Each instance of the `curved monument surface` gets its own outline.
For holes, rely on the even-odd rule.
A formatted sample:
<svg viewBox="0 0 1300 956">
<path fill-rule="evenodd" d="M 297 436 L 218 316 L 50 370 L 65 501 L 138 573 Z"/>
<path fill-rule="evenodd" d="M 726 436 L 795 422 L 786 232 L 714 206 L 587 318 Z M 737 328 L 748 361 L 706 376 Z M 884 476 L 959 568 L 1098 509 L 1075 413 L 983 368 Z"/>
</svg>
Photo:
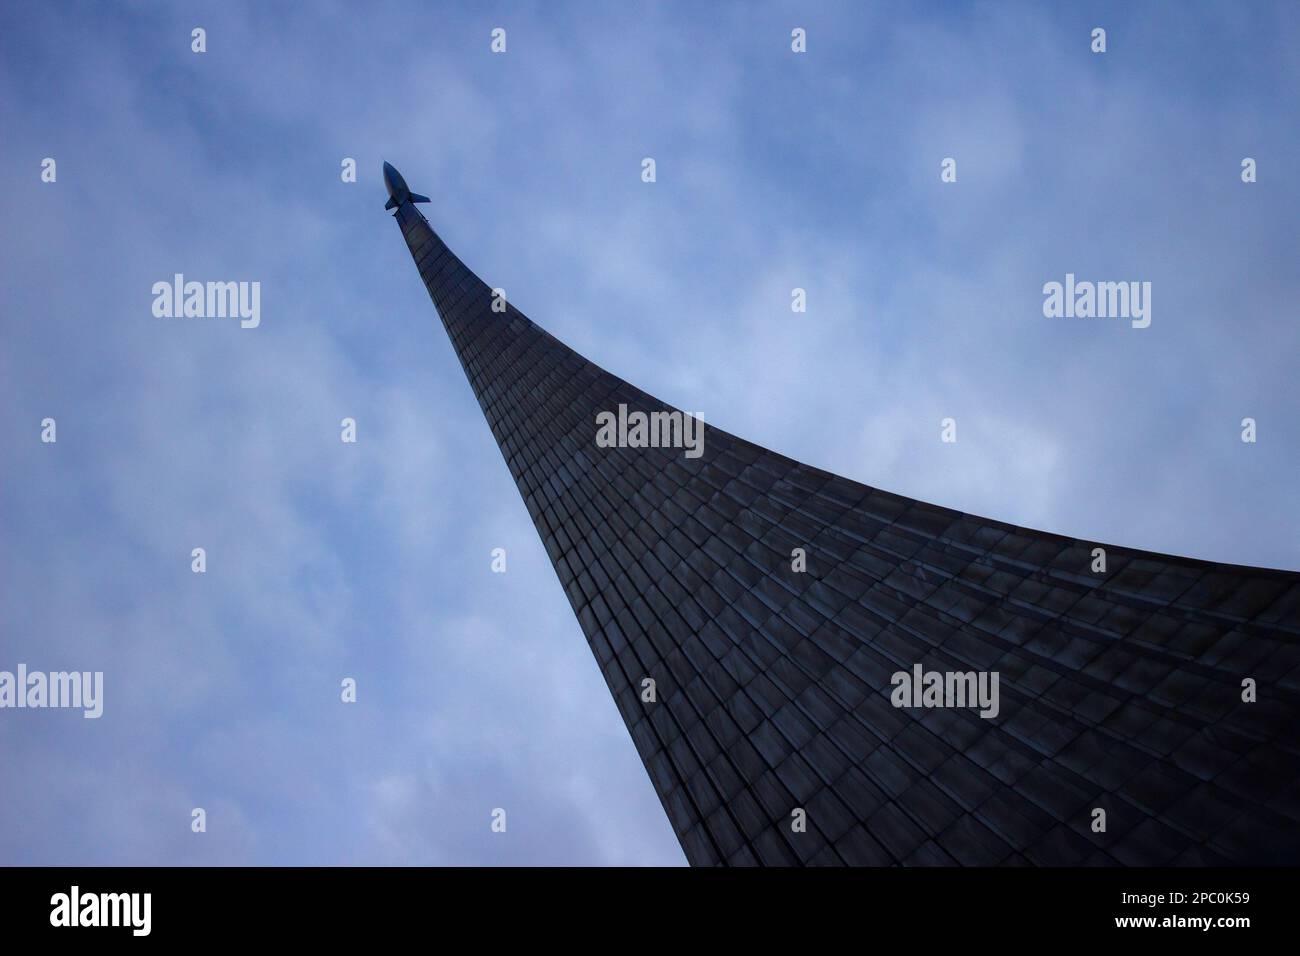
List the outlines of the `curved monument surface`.
<svg viewBox="0 0 1300 956">
<path fill-rule="evenodd" d="M 805 465 L 692 419 L 590 362 L 492 294 L 431 229 L 399 174 L 387 177 L 395 218 L 687 858 L 692 864 L 1197 865 L 1300 863 L 1300 574 L 1167 556 L 1019 528 L 892 494 Z"/>
</svg>

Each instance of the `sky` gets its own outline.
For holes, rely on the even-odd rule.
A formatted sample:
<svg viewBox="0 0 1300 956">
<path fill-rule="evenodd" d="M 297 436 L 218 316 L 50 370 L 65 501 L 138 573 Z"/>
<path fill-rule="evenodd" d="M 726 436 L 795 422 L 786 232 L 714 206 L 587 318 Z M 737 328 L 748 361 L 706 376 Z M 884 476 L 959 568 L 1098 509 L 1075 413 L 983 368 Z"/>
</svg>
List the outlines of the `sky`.
<svg viewBox="0 0 1300 956">
<path fill-rule="evenodd" d="M 343 4 L 31 4 L 0 6 L 0 669 L 103 671 L 103 717 L 67 710 L 0 710 L 0 864 L 683 865 L 682 854 L 384 201 L 382 159 L 433 201 L 421 209 L 459 257 L 536 322 L 606 369 L 734 434 L 854 480 L 968 512 L 1091 540 L 1241 564 L 1300 570 L 1299 219 L 1300 7 L 1294 3 Z M 260 282 L 260 322 L 155 316 L 152 285 L 178 273 L 192 280 Z M 1151 323 L 1043 316 L 1043 285 L 1081 280 L 1151 282 Z M 507 573 L 491 572 L 491 549 L 506 548 Z M 807 312 L 791 311 L 791 289 L 806 289 Z M 941 419 L 955 420 L 957 442 L 941 442 Z M 357 442 L 342 443 L 340 422 L 355 419 Z M 1106 52 L 1090 51 L 1095 26 L 1106 29 Z M 806 53 L 791 51 L 792 29 L 806 30 Z M 206 30 L 206 53 L 191 51 L 193 28 Z M 1256 160 L 1257 182 L 1242 182 L 1243 158 Z M 191 571 L 193 548 L 206 550 L 206 572 Z"/>
</svg>

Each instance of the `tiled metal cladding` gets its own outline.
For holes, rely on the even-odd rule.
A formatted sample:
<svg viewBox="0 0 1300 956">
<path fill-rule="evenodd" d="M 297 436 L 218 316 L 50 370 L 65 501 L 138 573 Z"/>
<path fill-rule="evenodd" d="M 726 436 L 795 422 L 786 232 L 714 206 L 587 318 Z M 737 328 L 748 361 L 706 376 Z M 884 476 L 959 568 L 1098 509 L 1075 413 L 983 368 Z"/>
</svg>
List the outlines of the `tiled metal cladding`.
<svg viewBox="0 0 1300 956">
<path fill-rule="evenodd" d="M 1300 574 L 1219 564 L 1105 546 L 1108 570 L 1091 573 L 1093 543 L 1015 527 L 890 494 L 805 465 L 706 425 L 703 456 L 692 460 L 673 448 L 600 448 L 594 443 L 598 411 L 673 409 L 585 359 L 513 308 L 493 313 L 491 290 L 453 254 L 408 201 L 395 217 L 667 814 L 691 864 L 1089 864 L 1166 865 L 1300 863 Z M 975 709 L 892 707 L 890 675 L 919 663 L 928 671 L 998 671 L 1001 712 L 982 719 Z M 793 548 L 806 548 L 807 572 L 792 572 Z M 657 702 L 642 703 L 642 680 L 656 681 Z M 1243 702 L 1244 678 L 1257 682 L 1257 702 Z M 1106 812 L 1105 832 L 1093 832 L 1094 808 Z M 792 829 L 796 808 L 806 810 L 806 832 Z"/>
</svg>

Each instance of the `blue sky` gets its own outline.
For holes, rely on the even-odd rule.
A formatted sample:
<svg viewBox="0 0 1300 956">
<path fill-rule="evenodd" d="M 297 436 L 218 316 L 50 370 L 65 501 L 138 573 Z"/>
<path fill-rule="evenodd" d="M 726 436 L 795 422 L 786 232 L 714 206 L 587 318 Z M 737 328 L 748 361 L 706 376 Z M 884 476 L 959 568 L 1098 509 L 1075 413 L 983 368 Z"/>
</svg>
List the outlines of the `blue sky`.
<svg viewBox="0 0 1300 956">
<path fill-rule="evenodd" d="M 1297 184 L 1300 9 L 1294 4 L 651 4 L 221 4 L 7 4 L 0 13 L 0 447 L 0 668 L 104 671 L 104 718 L 63 711 L 0 711 L 0 864 L 680 864 L 684 860 L 399 235 L 382 208 L 381 158 L 398 165 L 446 242 L 530 317 L 607 369 L 733 433 L 865 483 L 987 516 L 1105 542 L 1247 564 L 1300 569 Z M 191 279 L 260 281 L 261 325 L 155 318 L 150 287 L 180 271 Z M 1065 277 L 1152 282 L 1152 325 L 1043 318 L 1042 285 Z M 957 444 L 939 442 L 940 418 L 957 419 Z M 339 442 L 341 418 L 357 419 L 358 444 Z M 507 54 L 489 53 L 490 30 L 507 29 Z M 1108 52 L 1089 52 L 1092 27 L 1107 28 Z M 807 288 L 808 313 L 790 312 L 791 288 Z M 358 703 L 340 703 L 339 681 L 357 679 Z M 507 548 L 508 573 L 490 573 L 493 547 Z M 208 572 L 190 573 L 191 548 L 207 549 Z M 1259 442 L 1240 442 L 1240 420 L 1257 419 Z M 957 159 L 958 182 L 939 182 L 942 158 Z M 44 417 L 58 420 L 57 444 L 39 442 Z M 342 158 L 358 160 L 358 183 L 340 181 Z M 808 30 L 808 53 L 790 53 L 795 26 Z M 489 832 L 494 807 L 508 810 L 507 833 Z M 207 810 L 207 833 L 190 832 L 191 808 Z M 190 52 L 193 27 L 206 28 L 208 53 Z M 57 183 L 40 182 L 42 158 L 57 159 Z M 1258 183 L 1240 182 L 1245 156 L 1258 161 Z M 657 160 L 657 183 L 639 178 L 645 156 Z"/>
</svg>

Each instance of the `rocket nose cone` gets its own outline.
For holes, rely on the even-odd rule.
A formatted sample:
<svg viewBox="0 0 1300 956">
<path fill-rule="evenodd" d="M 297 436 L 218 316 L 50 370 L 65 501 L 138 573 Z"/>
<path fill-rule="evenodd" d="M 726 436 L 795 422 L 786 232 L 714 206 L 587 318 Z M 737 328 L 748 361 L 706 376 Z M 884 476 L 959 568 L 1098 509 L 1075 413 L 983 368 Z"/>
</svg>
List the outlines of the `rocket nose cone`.
<svg viewBox="0 0 1300 956">
<path fill-rule="evenodd" d="M 400 173 L 389 163 L 385 161 L 383 164 L 383 175 L 385 184 L 390 196 L 394 195 L 400 187 L 402 180 Z"/>
</svg>

